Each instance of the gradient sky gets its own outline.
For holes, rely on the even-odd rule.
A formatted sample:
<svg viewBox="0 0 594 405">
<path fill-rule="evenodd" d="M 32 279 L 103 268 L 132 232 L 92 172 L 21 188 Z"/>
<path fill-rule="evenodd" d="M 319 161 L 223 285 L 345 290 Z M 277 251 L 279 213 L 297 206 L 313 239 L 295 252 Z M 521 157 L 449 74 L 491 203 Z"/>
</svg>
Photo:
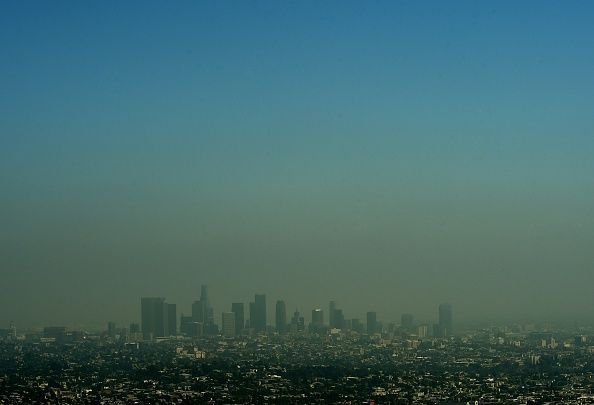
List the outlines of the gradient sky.
<svg viewBox="0 0 594 405">
<path fill-rule="evenodd" d="M 348 319 L 376 309 L 379 319 L 390 321 L 409 311 L 419 319 L 434 321 L 439 302 L 452 302 L 455 320 L 540 319 L 594 319 L 594 3 L 582 1 L 456 2 L 215 1 L 211 2 L 46 2 L 4 1 L 0 6 L 0 328 L 14 320 L 18 328 L 52 325 L 91 326 L 139 321 L 140 296 L 165 296 L 187 314 L 203 283 L 209 284 L 217 319 L 235 301 L 248 302 L 256 292 L 267 294 L 270 320 L 276 299 L 285 299 L 289 311 L 299 308 L 308 319 L 311 309 L 336 299 Z"/>
</svg>

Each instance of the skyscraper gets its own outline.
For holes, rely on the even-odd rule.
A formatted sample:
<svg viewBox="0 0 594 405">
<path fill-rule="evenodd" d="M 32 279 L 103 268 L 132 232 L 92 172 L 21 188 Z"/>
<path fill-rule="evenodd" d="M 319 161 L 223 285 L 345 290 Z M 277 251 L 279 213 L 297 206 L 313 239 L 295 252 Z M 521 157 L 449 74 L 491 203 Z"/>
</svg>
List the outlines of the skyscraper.
<svg viewBox="0 0 594 405">
<path fill-rule="evenodd" d="M 255 304 L 254 302 L 250 302 L 249 305 L 249 328 L 254 329 L 255 329 L 256 317 Z"/>
<path fill-rule="evenodd" d="M 316 332 L 320 332 L 323 328 L 324 327 L 323 320 L 323 310 L 319 308 L 311 310 L 313 311 L 312 312 L 311 331 Z"/>
<path fill-rule="evenodd" d="M 253 326 L 256 332 L 265 332 L 266 330 L 267 317 L 266 310 L 266 298 L 264 294 L 256 294 L 254 304 L 254 313 L 255 317 Z"/>
<path fill-rule="evenodd" d="M 329 306 L 329 312 L 328 317 L 329 315 L 329 327 L 332 328 L 336 328 L 335 315 L 336 305 L 335 301 L 330 301 Z"/>
<path fill-rule="evenodd" d="M 245 317 L 244 310 L 244 303 L 232 303 L 232 306 L 231 311 L 235 313 L 235 332 L 236 334 L 240 334 L 242 330 L 243 330 L 245 326 L 245 322 L 244 317 Z"/>
<path fill-rule="evenodd" d="M 304 326 L 304 317 L 301 316 L 298 310 L 296 310 L 293 315 L 289 328 L 290 332 L 299 332 L 304 331 L 305 327 Z"/>
<path fill-rule="evenodd" d="M 204 317 L 204 309 L 202 300 L 198 300 L 193 302 L 192 307 L 192 318 L 194 322 L 204 323 L 205 318 Z"/>
<path fill-rule="evenodd" d="M 403 314 L 401 317 L 401 326 L 402 330 L 406 332 L 411 333 L 413 332 L 413 315 L 411 314 Z"/>
<path fill-rule="evenodd" d="M 276 301 L 276 306 L 275 321 L 276 331 L 280 334 L 285 333 L 287 328 L 286 309 L 285 302 L 281 300 Z"/>
<path fill-rule="evenodd" d="M 114 322 L 108 322 L 107 335 L 109 337 L 113 339 L 116 337 L 116 323 Z"/>
<path fill-rule="evenodd" d="M 453 321 L 452 308 L 450 304 L 446 303 L 439 305 L 439 320 L 438 327 L 439 337 L 445 338 L 452 336 L 453 330 Z"/>
<path fill-rule="evenodd" d="M 377 316 L 376 312 L 367 312 L 367 333 L 370 334 L 376 333 L 378 328 L 377 325 Z"/>
<path fill-rule="evenodd" d="M 335 309 L 334 312 L 334 327 L 338 329 L 344 329 L 345 327 L 345 321 L 342 309 Z"/>
<path fill-rule="evenodd" d="M 236 331 L 235 330 L 236 314 L 233 312 L 223 312 L 222 315 L 222 323 L 223 335 L 227 337 L 235 336 Z"/>
<path fill-rule="evenodd" d="M 164 298 L 148 297 L 143 297 L 141 300 L 141 326 L 144 340 L 148 340 L 157 337 L 162 337 L 166 336 L 168 324 L 167 324 L 168 308 Z"/>
<path fill-rule="evenodd" d="M 167 304 L 167 335 L 172 336 L 177 335 L 177 321 L 176 308 L 176 304 Z"/>
</svg>

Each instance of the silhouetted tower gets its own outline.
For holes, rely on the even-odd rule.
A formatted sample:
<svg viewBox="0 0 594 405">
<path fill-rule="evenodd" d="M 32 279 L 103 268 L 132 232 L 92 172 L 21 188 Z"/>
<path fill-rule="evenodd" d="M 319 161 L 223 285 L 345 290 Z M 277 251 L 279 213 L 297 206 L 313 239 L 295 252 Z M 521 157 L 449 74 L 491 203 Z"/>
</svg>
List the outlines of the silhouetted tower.
<svg viewBox="0 0 594 405">
<path fill-rule="evenodd" d="M 413 315 L 411 314 L 403 314 L 401 317 L 401 328 L 405 331 L 409 333 L 413 332 Z"/>
<path fill-rule="evenodd" d="M 321 331 L 323 328 L 323 310 L 319 308 L 312 310 L 312 314 L 311 329 L 312 331 L 317 332 Z"/>
<path fill-rule="evenodd" d="M 335 318 L 336 305 L 335 301 L 330 301 L 329 304 L 329 327 L 332 328 L 337 328 Z"/>
<path fill-rule="evenodd" d="M 370 334 L 376 333 L 378 328 L 377 327 L 377 316 L 376 312 L 367 312 L 367 333 Z"/>
<path fill-rule="evenodd" d="M 168 308 L 164 298 L 143 297 L 141 300 L 141 326 L 144 340 L 151 339 L 157 337 L 162 337 L 166 336 L 168 324 L 167 324 Z"/>
<path fill-rule="evenodd" d="M 439 305 L 439 318 L 438 329 L 439 337 L 445 338 L 452 336 L 453 330 L 453 321 L 452 308 L 450 304 L 446 303 Z"/>
<path fill-rule="evenodd" d="M 222 325 L 223 335 L 227 337 L 230 337 L 235 336 L 236 332 L 235 328 L 236 314 L 233 312 L 223 312 L 222 315 Z"/>
<path fill-rule="evenodd" d="M 116 337 L 116 323 L 114 322 L 108 322 L 107 334 L 108 336 L 109 337 L 113 339 Z"/>
<path fill-rule="evenodd" d="M 276 324 L 275 322 L 276 329 L 279 334 L 285 333 L 287 328 L 286 309 L 285 301 L 279 300 L 276 303 L 276 311 L 275 316 Z"/>
<path fill-rule="evenodd" d="M 244 310 L 244 303 L 232 303 L 232 309 L 231 309 L 235 314 L 235 332 L 236 334 L 240 334 L 242 330 L 243 330 L 245 326 L 245 322 L 244 317 L 245 317 Z"/>
<path fill-rule="evenodd" d="M 167 304 L 167 312 L 168 310 L 167 321 L 168 327 L 167 334 L 171 336 L 177 335 L 177 321 L 176 304 Z"/>
<path fill-rule="evenodd" d="M 253 328 L 258 332 L 266 332 L 266 323 L 267 319 L 266 308 L 266 298 L 264 294 L 256 294 L 254 304 L 254 314 L 255 316 Z"/>
<path fill-rule="evenodd" d="M 207 327 L 211 328 L 214 323 L 214 315 L 213 310 L 210 304 L 208 290 L 208 285 L 201 285 L 201 296 L 200 301 L 202 302 L 203 316 L 203 321 Z"/>
</svg>

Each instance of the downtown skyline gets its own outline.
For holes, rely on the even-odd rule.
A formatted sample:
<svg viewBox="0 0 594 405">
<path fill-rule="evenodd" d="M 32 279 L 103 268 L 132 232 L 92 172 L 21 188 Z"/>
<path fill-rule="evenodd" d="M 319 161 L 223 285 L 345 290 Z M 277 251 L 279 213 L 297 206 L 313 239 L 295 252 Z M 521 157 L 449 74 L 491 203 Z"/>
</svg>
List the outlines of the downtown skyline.
<svg viewBox="0 0 594 405">
<path fill-rule="evenodd" d="M 459 2 L 263 2 L 96 3 L 3 2 L 0 6 L 0 84 L 4 97 L 0 98 L 0 267 L 0 328 L 15 322 L 28 328 L 51 323 L 101 327 L 106 321 L 129 322 L 137 318 L 138 296 L 164 296 L 186 313 L 200 282 L 213 286 L 212 308 L 226 310 L 228 301 L 249 302 L 254 291 L 286 302 L 289 309 L 324 305 L 333 298 L 349 313 L 362 319 L 368 307 L 387 319 L 397 319 L 403 311 L 430 320 L 438 303 L 451 302 L 462 321 L 519 320 L 594 321 L 594 204 L 594 119 L 594 34 L 593 3 L 541 1 L 486 3 L 463 0 Z"/>
</svg>

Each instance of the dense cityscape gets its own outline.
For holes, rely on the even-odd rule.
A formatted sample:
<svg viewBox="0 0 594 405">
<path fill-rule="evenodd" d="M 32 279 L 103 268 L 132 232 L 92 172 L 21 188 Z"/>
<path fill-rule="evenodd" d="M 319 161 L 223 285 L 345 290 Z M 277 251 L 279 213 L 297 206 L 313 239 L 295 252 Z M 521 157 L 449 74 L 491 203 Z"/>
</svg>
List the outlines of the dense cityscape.
<svg viewBox="0 0 594 405">
<path fill-rule="evenodd" d="M 506 403 L 529 404 L 554 403 L 594 403 L 594 329 L 587 327 L 555 327 L 531 324 L 516 324 L 486 327 L 454 328 L 452 305 L 446 303 L 438 305 L 436 324 L 417 323 L 413 314 L 402 314 L 400 322 L 380 322 L 375 312 L 368 312 L 365 320 L 347 319 L 335 301 L 329 301 L 327 322 L 322 308 L 312 308 L 310 323 L 306 325 L 303 315 L 296 310 L 289 319 L 285 302 L 278 300 L 274 307 L 274 324 L 268 324 L 266 295 L 257 293 L 245 312 L 244 303 L 232 303 L 229 311 L 216 316 L 209 300 L 207 286 L 202 286 L 200 299 L 193 302 L 191 315 L 178 317 L 175 305 L 163 298 L 147 297 L 141 299 L 140 322 L 124 327 L 110 321 L 104 331 L 71 330 L 62 326 L 49 326 L 40 331 L 19 332 L 15 325 L 0 330 L 0 403 L 357 403 L 431 404 L 436 403 Z"/>
</svg>

